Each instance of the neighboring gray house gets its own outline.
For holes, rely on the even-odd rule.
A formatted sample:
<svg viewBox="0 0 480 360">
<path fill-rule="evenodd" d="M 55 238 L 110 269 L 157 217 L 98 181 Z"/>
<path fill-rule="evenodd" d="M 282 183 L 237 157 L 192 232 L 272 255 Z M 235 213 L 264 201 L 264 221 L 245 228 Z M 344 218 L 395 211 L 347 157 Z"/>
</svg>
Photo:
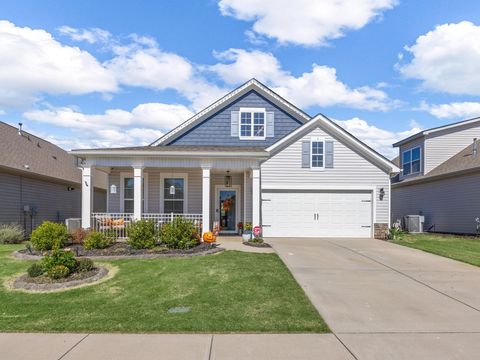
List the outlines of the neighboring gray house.
<svg viewBox="0 0 480 360">
<path fill-rule="evenodd" d="M 399 148 L 399 157 L 395 160 L 402 170 L 392 183 L 392 221 L 401 220 L 407 215 L 421 215 L 425 216 L 424 230 L 429 231 L 472 234 L 476 232 L 476 218 L 480 216 L 480 161 L 477 151 L 477 138 L 480 138 L 480 117 L 423 131 L 398 142 L 392 146 Z"/>
<path fill-rule="evenodd" d="M 80 158 L 83 165 L 82 223 L 84 228 L 93 227 L 100 228 L 115 221 L 114 226 L 118 228 L 135 219 L 151 219 L 162 224 L 179 215 L 195 222 L 207 233 L 218 223 L 223 233 L 236 233 L 238 222 L 252 222 L 253 226 L 262 225 L 265 237 L 293 236 L 306 237 L 362 237 L 383 236 L 389 225 L 390 215 L 390 177 L 399 171 L 396 166 L 323 115 L 311 117 L 253 78 L 148 146 L 122 148 L 74 150 L 70 153 Z M 91 186 L 94 168 L 109 173 L 108 205 L 106 214 L 92 211 Z"/>
<path fill-rule="evenodd" d="M 81 172 L 76 165 L 76 158 L 54 144 L 0 121 L 0 224 L 16 223 L 22 226 L 27 234 L 42 222 L 46 220 L 55 221 L 63 221 L 67 218 L 80 217 L 81 207 Z M 94 208 L 98 211 L 104 211 L 106 206 L 106 174 L 97 171 L 95 186 L 95 201 Z"/>
</svg>

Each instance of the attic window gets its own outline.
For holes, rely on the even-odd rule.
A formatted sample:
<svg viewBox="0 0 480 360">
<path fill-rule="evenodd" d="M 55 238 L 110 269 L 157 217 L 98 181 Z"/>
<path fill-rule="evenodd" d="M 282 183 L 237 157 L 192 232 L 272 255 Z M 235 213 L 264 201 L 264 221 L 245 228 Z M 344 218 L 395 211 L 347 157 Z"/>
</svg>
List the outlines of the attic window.
<svg viewBox="0 0 480 360">
<path fill-rule="evenodd" d="M 407 150 L 402 153 L 402 159 L 403 175 L 406 176 L 411 174 L 415 174 L 420 172 L 421 166 L 420 147 L 416 147 L 411 149 Z"/>
<path fill-rule="evenodd" d="M 266 135 L 266 112 L 265 108 L 240 108 L 239 131 L 240 139 L 245 140 L 264 140 Z"/>
</svg>

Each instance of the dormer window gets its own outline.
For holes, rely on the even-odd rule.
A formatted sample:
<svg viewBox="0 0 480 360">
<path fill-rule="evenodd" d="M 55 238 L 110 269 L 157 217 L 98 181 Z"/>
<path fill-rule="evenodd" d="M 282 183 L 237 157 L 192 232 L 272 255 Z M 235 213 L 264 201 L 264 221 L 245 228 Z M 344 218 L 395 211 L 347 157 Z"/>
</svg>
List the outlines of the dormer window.
<svg viewBox="0 0 480 360">
<path fill-rule="evenodd" d="M 417 147 L 407 150 L 402 153 L 402 157 L 403 175 L 405 176 L 420 173 L 421 168 L 421 164 L 420 147 Z"/>
<path fill-rule="evenodd" d="M 239 134 L 240 139 L 245 140 L 264 140 L 266 136 L 266 112 L 265 108 L 240 108 Z"/>
</svg>

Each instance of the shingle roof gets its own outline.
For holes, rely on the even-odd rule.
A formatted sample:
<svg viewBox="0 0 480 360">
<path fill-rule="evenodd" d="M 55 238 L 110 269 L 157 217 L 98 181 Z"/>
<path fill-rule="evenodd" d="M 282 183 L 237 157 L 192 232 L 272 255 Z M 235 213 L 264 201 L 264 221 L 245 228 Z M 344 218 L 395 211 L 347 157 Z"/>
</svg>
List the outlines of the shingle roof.
<svg viewBox="0 0 480 360">
<path fill-rule="evenodd" d="M 422 176 L 419 176 L 399 182 L 399 184 L 409 184 L 429 180 L 433 178 L 453 175 L 470 170 L 480 170 L 480 152 L 474 157 L 473 150 L 473 144 L 472 143 L 455 155 L 439 165 L 428 173 Z M 480 151 L 480 145 L 478 150 Z"/>
<path fill-rule="evenodd" d="M 81 172 L 76 166 L 76 162 L 75 158 L 59 147 L 45 140 L 24 131 L 22 131 L 21 137 L 18 133 L 18 129 L 0 121 L 0 166 L 24 172 L 62 180 L 69 182 L 81 183 Z"/>
</svg>

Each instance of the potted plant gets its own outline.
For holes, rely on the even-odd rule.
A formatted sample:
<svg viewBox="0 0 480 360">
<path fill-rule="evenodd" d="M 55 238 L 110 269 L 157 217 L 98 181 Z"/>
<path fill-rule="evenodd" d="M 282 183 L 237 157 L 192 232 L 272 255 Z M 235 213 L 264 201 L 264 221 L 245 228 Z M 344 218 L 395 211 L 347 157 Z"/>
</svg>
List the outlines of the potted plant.
<svg viewBox="0 0 480 360">
<path fill-rule="evenodd" d="M 238 233 L 240 235 L 242 235 L 243 231 L 243 222 L 239 222 L 237 225 Z"/>
<path fill-rule="evenodd" d="M 244 229 L 242 236 L 242 237 L 244 241 L 248 241 L 251 239 L 252 233 L 252 223 L 250 222 L 246 222 L 243 229 Z"/>
</svg>

